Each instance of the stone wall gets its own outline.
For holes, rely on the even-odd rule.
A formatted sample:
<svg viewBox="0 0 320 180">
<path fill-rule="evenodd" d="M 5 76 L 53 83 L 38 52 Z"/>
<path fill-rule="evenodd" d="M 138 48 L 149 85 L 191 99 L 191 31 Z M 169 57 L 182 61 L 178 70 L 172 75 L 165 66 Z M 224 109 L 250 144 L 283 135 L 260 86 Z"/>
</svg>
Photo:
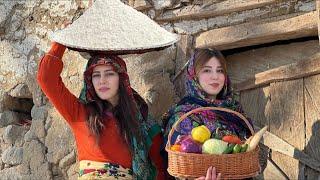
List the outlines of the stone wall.
<svg viewBox="0 0 320 180">
<path fill-rule="evenodd" d="M 71 131 L 63 119 L 56 111 L 44 96 L 36 82 L 35 78 L 40 57 L 50 48 L 50 34 L 61 27 L 63 23 L 73 21 L 83 13 L 91 4 L 93 0 L 81 0 L 59 1 L 35 0 L 31 1 L 0 1 L 0 141 L 0 179 L 76 179 L 78 166 L 75 143 Z M 280 1 L 272 0 L 249 1 L 239 0 L 128 0 L 124 2 L 149 16 L 169 31 L 174 32 L 181 35 L 181 40 L 175 45 L 165 50 L 138 55 L 125 56 L 132 85 L 146 100 L 150 106 L 151 111 L 157 119 L 175 102 L 184 94 L 183 76 L 177 76 L 180 70 L 189 58 L 192 51 L 196 46 L 196 42 L 201 34 L 211 30 L 227 28 L 248 23 L 269 23 L 296 17 L 311 12 L 315 10 L 315 0 L 299 0 L 295 1 L 287 0 Z M 68 50 L 63 57 L 64 69 L 61 75 L 64 82 L 71 92 L 78 96 L 81 88 L 83 70 L 87 60 L 77 52 Z M 248 55 L 252 61 L 255 57 L 248 52 L 244 52 L 238 55 L 227 57 L 231 76 L 236 77 L 239 68 L 238 59 L 245 59 Z M 310 46 L 299 45 L 287 48 L 287 52 L 292 51 L 296 47 L 304 47 L 308 53 L 300 56 L 307 56 L 317 50 L 313 45 L 317 43 L 313 42 L 305 42 Z M 242 80 L 254 75 L 256 71 L 238 77 Z M 257 56 L 262 57 L 265 53 L 261 49 Z M 282 47 L 274 47 L 273 53 Z M 285 37 L 290 40 L 290 35 Z"/>
</svg>

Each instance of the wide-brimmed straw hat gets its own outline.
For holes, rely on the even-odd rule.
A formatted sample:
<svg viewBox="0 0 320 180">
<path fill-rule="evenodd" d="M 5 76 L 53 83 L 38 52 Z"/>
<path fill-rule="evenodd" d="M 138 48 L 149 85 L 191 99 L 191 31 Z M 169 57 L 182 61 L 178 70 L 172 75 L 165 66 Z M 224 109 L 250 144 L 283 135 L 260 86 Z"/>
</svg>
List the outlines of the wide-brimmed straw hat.
<svg viewBox="0 0 320 180">
<path fill-rule="evenodd" d="M 96 0 L 91 7 L 86 10 L 83 15 L 63 30 L 59 30 L 54 33 L 51 39 L 72 49 L 80 51 L 98 51 L 116 54 L 141 53 L 150 51 L 163 49 L 178 41 L 178 36 L 165 30 L 147 16 L 129 6 L 124 4 L 119 0 Z"/>
</svg>

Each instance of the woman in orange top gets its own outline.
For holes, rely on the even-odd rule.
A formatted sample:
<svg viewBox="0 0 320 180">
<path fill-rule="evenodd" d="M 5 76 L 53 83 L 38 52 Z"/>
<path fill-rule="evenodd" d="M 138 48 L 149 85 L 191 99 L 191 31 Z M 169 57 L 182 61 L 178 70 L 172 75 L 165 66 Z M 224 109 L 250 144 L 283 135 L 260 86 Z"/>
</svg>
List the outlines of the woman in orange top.
<svg viewBox="0 0 320 180">
<path fill-rule="evenodd" d="M 147 105 L 140 95 L 131 88 L 125 62 L 121 58 L 111 55 L 95 55 L 89 59 L 84 75 L 84 87 L 79 98 L 75 96 L 65 87 L 60 76 L 63 66 L 62 57 L 66 48 L 65 46 L 54 42 L 50 50 L 41 60 L 39 67 L 37 78 L 40 86 L 46 96 L 67 122 L 73 131 L 76 142 L 80 164 L 79 179 L 86 179 L 90 178 L 97 179 L 133 179 L 164 179 L 166 172 L 165 166 L 159 152 L 162 141 L 160 126 L 149 116 Z"/>
</svg>

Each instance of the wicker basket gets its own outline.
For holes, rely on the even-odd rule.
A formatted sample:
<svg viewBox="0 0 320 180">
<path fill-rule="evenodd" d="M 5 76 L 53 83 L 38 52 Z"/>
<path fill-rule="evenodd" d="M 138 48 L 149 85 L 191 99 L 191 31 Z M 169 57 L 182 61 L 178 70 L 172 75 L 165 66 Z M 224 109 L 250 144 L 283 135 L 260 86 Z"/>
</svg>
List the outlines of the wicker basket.
<svg viewBox="0 0 320 180">
<path fill-rule="evenodd" d="M 191 114 L 196 113 L 200 111 L 207 110 L 212 110 L 223 111 L 235 114 L 243 120 L 244 120 L 251 132 L 251 134 L 254 134 L 253 128 L 248 121 L 243 115 L 239 113 L 226 108 L 210 107 L 201 107 L 188 112 L 179 118 L 175 123 L 169 133 L 168 137 L 168 141 L 166 146 L 166 150 L 168 153 L 168 171 L 170 175 L 181 178 L 196 178 L 205 175 L 207 170 L 210 166 L 214 166 L 216 168 L 217 172 L 221 173 L 223 179 L 241 179 L 246 178 L 253 177 L 258 175 L 260 171 L 259 158 L 259 147 L 258 147 L 252 151 L 242 153 L 232 154 L 225 154 L 219 155 L 205 154 L 187 153 L 174 151 L 170 150 L 171 145 L 170 143 L 172 135 L 178 124 Z"/>
</svg>

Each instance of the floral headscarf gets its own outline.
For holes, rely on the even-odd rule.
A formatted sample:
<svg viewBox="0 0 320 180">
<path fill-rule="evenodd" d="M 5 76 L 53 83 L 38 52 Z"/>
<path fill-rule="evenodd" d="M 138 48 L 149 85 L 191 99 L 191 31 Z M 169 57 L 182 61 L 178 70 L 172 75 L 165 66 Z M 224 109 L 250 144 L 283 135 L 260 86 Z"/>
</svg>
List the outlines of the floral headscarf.
<svg viewBox="0 0 320 180">
<path fill-rule="evenodd" d="M 138 120 L 140 124 L 140 131 L 145 141 L 145 145 L 138 142 L 136 137 L 131 137 L 133 142 L 132 147 L 132 169 L 135 179 L 154 179 L 156 175 L 156 169 L 153 165 L 151 161 L 148 157 L 148 153 L 151 146 L 153 137 L 157 134 L 161 132 L 161 128 L 154 119 L 149 116 L 148 111 L 148 107 L 143 99 L 135 90 L 131 88 L 128 74 L 127 73 L 126 63 L 120 57 L 113 55 L 106 55 L 102 54 L 100 55 L 95 55 L 91 58 L 87 64 L 86 69 L 84 73 L 84 86 L 81 92 L 79 99 L 85 104 L 95 101 L 98 98 L 95 92 L 92 82 L 92 74 L 93 68 L 99 65 L 111 65 L 111 66 L 115 72 L 119 73 L 120 79 L 123 80 L 126 92 L 132 99 L 136 108 L 135 114 L 134 115 Z"/>
<path fill-rule="evenodd" d="M 210 99 L 206 93 L 201 87 L 197 80 L 195 69 L 196 51 L 191 58 L 188 63 L 186 83 L 186 87 L 187 95 L 182 99 L 166 113 L 165 113 L 163 117 L 165 133 L 165 142 L 167 141 L 167 137 L 174 123 L 184 114 L 194 109 L 201 107 L 220 107 L 230 109 L 239 113 L 244 114 L 240 104 L 234 98 L 230 82 L 230 79 L 226 75 L 224 87 L 214 100 Z M 238 136 L 242 139 L 251 135 L 249 130 L 244 121 L 243 121 L 237 116 L 233 114 L 225 112 L 219 111 L 210 110 L 206 110 L 195 114 L 190 115 L 177 126 L 177 130 L 174 134 L 171 143 L 173 144 L 177 135 L 182 134 L 190 134 L 192 129 L 193 128 L 202 124 L 207 126 L 212 133 L 217 133 L 220 137 L 228 134 L 233 134 Z M 248 121 L 252 124 L 251 120 Z"/>
</svg>

